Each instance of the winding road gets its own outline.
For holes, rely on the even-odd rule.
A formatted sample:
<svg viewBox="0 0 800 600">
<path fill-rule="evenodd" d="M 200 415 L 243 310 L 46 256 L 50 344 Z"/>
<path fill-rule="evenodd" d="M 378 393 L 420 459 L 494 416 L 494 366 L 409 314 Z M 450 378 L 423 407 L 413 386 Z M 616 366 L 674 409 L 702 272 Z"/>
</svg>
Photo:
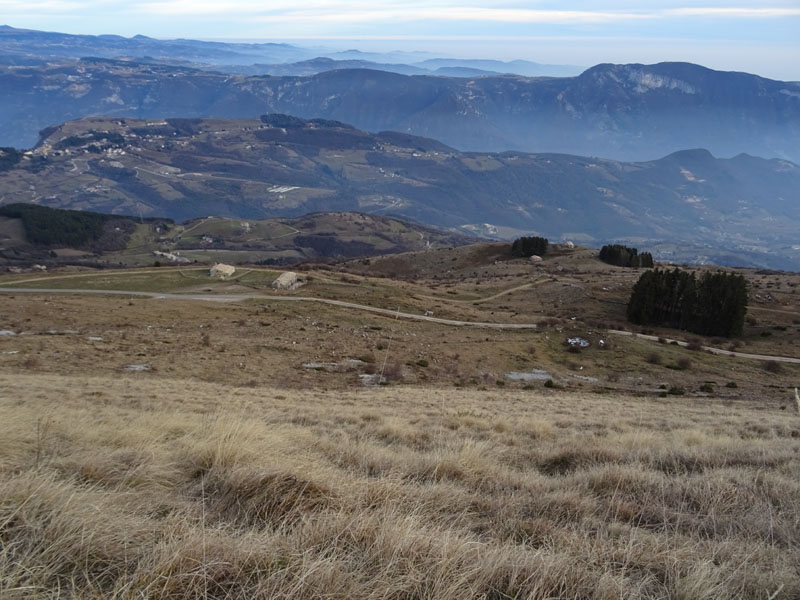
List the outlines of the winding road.
<svg viewBox="0 0 800 600">
<path fill-rule="evenodd" d="M 37 288 L 15 288 L 0 286 L 0 293 L 94 294 L 176 300 L 208 301 L 225 303 L 252 300 L 287 302 L 303 302 L 318 303 L 362 311 L 397 318 L 430 322 L 452 326 L 508 330 L 537 330 L 539 325 L 531 323 L 493 323 L 455 320 L 411 313 L 331 299 L 300 296 L 281 296 L 262 294 L 233 294 L 227 295 L 205 294 L 183 294 L 117 290 L 77 289 Z M 755 360 L 800 364 L 800 358 L 754 354 L 703 346 L 703 350 L 716 354 Z M 609 334 L 642 339 L 658 342 L 660 337 L 618 330 L 608 330 Z M 667 343 L 675 343 L 680 346 L 687 347 L 686 341 L 666 339 Z"/>
</svg>

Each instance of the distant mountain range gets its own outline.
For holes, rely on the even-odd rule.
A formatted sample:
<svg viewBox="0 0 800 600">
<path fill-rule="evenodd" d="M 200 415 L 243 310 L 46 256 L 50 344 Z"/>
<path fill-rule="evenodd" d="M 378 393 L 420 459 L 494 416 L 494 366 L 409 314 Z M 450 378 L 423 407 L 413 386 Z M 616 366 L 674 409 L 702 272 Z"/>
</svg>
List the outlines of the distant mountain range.
<svg viewBox="0 0 800 600">
<path fill-rule="evenodd" d="M 800 166 L 785 160 L 767 160 L 743 154 L 730 159 L 718 159 L 705 150 L 681 151 L 653 161 L 630 163 L 560 154 L 462 153 L 443 143 L 396 132 L 371 134 L 340 123 L 322 120 L 308 121 L 282 115 L 267 115 L 260 119 L 235 120 L 203 119 L 140 120 L 117 118 L 89 118 L 50 128 L 32 153 L 0 150 L 0 203 L 33 202 L 54 207 L 149 216 L 164 216 L 179 220 L 210 215 L 243 218 L 285 217 L 318 211 L 357 211 L 396 216 L 422 223 L 489 237 L 511 238 L 528 232 L 597 246 L 608 241 L 626 241 L 676 261 L 702 261 L 800 270 L 800 254 L 796 225 L 800 220 Z"/>
<path fill-rule="evenodd" d="M 90 36 L 19 29 L 0 25 L 0 64 L 40 64 L 45 61 L 94 57 L 112 59 L 127 58 L 232 73 L 252 75 L 309 75 L 331 70 L 350 68 L 366 68 L 406 74 L 433 74 L 462 77 L 512 73 L 525 76 L 567 76 L 579 74 L 584 68 L 571 65 L 549 65 L 523 60 L 510 61 L 433 58 L 428 53 L 416 52 L 367 53 L 356 50 L 340 51 L 324 48 L 305 48 L 283 43 L 239 43 L 211 42 L 185 39 L 160 40 L 140 35 L 129 38 L 113 35 Z"/>
<path fill-rule="evenodd" d="M 686 148 L 705 147 L 718 156 L 734 156 L 741 153 L 800 161 L 800 84 L 766 79 L 745 73 L 719 72 L 683 62 L 652 65 L 598 65 L 575 77 L 531 78 L 512 75 L 471 77 L 405 75 L 369 69 L 335 69 L 308 76 L 252 76 L 227 74 L 139 59 L 65 59 L 33 65 L 0 65 L 0 146 L 31 147 L 44 127 L 91 114 L 143 118 L 194 117 L 242 118 L 272 112 L 339 120 L 372 132 L 391 130 L 434 138 L 461 150 L 492 151 L 560 152 L 627 160 L 651 159 Z M 482 61 L 463 68 L 434 60 L 429 68 L 462 70 L 490 66 Z"/>
</svg>

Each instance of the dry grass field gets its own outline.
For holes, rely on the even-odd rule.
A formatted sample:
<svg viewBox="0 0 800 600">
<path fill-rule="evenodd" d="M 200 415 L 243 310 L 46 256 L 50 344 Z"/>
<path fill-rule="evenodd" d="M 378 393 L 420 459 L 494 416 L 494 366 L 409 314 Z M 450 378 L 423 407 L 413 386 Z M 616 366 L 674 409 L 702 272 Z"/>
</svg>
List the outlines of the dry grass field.
<svg viewBox="0 0 800 600">
<path fill-rule="evenodd" d="M 540 265 L 504 260 L 491 245 L 375 259 L 304 271 L 308 283 L 292 293 L 268 290 L 276 271 L 241 268 L 234 281 L 218 282 L 193 268 L 13 275 L 0 278 L 0 286 L 154 292 L 155 297 L 16 292 L 0 294 L 0 598 L 141 598 L 622 599 L 794 600 L 800 596 L 800 420 L 792 390 L 800 381 L 800 365 L 717 355 L 634 336 L 609 336 L 608 327 L 624 327 L 624 301 L 637 272 L 600 265 L 588 251 L 556 254 Z M 707 345 L 798 358 L 798 275 L 749 272 L 751 307 L 741 340 L 700 340 Z M 285 299 L 300 296 L 334 299 L 451 319 L 540 324 L 535 330 L 480 329 L 399 318 L 323 304 Z M 256 294 L 258 299 L 222 303 L 160 296 L 171 293 L 217 295 Z M 564 343 L 573 334 L 590 340 L 590 347 L 574 353 Z M 691 340 L 679 331 L 657 330 L 652 334 Z M 519 380 L 514 373 L 546 373 L 546 378 Z M 383 370 L 387 385 L 364 386 Z"/>
<path fill-rule="evenodd" d="M 237 388 L 184 379 L 154 379 L 135 375 L 104 377 L 2 373 L 0 377 L 0 596 L 5 598 L 357 598 L 790 599 L 800 597 L 800 417 L 747 402 L 597 396 L 577 393 L 552 395 L 395 387 L 335 392 Z"/>
</svg>

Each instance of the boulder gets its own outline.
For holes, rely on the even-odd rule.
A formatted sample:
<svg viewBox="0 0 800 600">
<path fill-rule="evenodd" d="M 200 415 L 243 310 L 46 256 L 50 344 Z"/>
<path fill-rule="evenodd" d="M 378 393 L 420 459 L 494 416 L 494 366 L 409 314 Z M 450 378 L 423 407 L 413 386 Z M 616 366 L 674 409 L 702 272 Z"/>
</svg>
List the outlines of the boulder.
<svg viewBox="0 0 800 600">
<path fill-rule="evenodd" d="M 219 263 L 212 266 L 210 270 L 210 276 L 224 280 L 230 277 L 234 274 L 236 270 L 234 266 Z"/>
<path fill-rule="evenodd" d="M 290 290 L 295 288 L 298 284 L 298 278 L 297 273 L 293 272 L 284 272 L 274 281 L 272 285 L 275 289 L 279 289 Z"/>
</svg>

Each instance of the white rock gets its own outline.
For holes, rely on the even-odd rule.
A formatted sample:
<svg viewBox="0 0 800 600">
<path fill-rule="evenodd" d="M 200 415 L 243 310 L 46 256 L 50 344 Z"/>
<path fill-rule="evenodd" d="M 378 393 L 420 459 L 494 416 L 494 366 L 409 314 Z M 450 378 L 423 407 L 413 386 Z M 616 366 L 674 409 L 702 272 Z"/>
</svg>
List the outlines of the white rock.
<svg viewBox="0 0 800 600">
<path fill-rule="evenodd" d="M 283 273 L 273 282 L 272 286 L 276 289 L 281 289 L 290 290 L 295 288 L 298 284 L 298 278 L 297 273 L 288 271 Z"/>
<path fill-rule="evenodd" d="M 230 277 L 234 274 L 236 270 L 234 266 L 219 263 L 212 266 L 210 270 L 210 276 L 221 279 L 226 279 Z"/>
</svg>

